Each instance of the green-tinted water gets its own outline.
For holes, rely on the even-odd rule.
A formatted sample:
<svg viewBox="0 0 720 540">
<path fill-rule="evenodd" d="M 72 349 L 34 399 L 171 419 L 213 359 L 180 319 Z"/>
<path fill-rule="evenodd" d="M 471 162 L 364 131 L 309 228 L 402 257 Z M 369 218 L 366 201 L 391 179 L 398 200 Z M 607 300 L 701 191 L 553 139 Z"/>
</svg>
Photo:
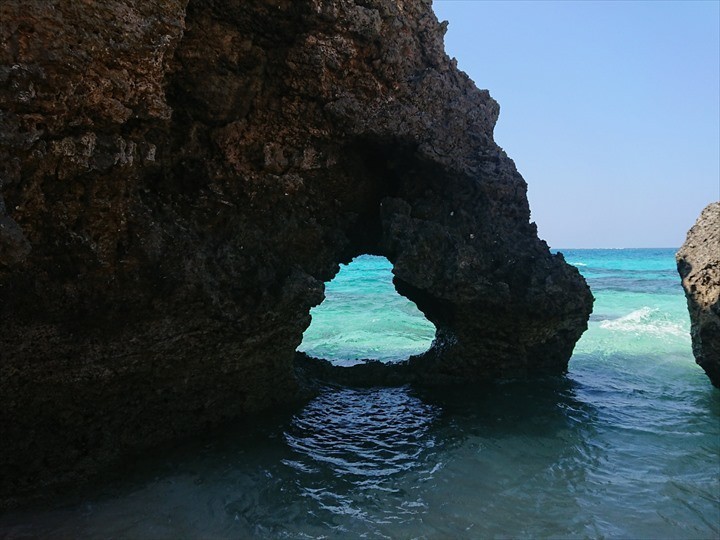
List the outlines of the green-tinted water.
<svg viewBox="0 0 720 540">
<path fill-rule="evenodd" d="M 392 265 L 385 257 L 364 256 L 343 267 L 335 278 L 326 285 L 326 301 L 311 310 L 312 324 L 305 333 L 303 341 L 299 349 L 313 356 L 329 359 L 338 365 L 353 365 L 357 360 L 371 358 L 386 361 L 400 360 L 428 349 L 434 337 L 436 327 L 427 320 L 413 303 L 396 292 L 392 283 Z"/>
</svg>

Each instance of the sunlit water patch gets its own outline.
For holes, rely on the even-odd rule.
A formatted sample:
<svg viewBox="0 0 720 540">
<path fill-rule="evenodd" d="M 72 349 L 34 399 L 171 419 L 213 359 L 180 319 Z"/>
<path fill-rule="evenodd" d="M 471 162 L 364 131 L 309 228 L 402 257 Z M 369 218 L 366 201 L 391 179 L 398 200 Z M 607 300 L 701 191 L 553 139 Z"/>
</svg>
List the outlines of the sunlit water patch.
<svg viewBox="0 0 720 540">
<path fill-rule="evenodd" d="M 426 351 L 431 344 L 435 334 L 435 327 L 424 316 L 413 302 L 397 293 L 392 282 L 392 264 L 385 257 L 364 255 L 341 267 L 336 277 L 326 285 L 326 300 L 311 310 L 312 323 L 305 333 L 299 350 L 313 356 L 327 359 L 338 365 L 354 365 L 360 360 L 372 358 L 387 362 L 401 360 Z"/>
<path fill-rule="evenodd" d="M 585 273 L 597 299 L 589 330 L 578 344 L 568 375 L 529 381 L 509 381 L 445 391 L 421 391 L 407 387 L 358 389 L 328 388 L 302 408 L 226 428 L 222 433 L 149 457 L 126 474 L 126 479 L 85 495 L 83 502 L 58 502 L 55 508 L 11 513 L 0 518 L 0 536 L 11 538 L 357 538 L 588 538 L 718 538 L 720 534 L 720 393 L 695 364 L 690 349 L 685 301 L 674 273 L 673 250 L 573 250 L 565 253 Z"/>
</svg>

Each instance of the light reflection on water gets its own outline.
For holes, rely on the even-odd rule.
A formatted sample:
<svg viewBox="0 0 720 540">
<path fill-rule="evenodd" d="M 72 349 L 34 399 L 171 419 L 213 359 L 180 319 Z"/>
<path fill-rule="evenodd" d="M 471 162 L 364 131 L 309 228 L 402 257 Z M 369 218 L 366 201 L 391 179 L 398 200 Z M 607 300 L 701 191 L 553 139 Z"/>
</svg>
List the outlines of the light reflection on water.
<svg viewBox="0 0 720 540">
<path fill-rule="evenodd" d="M 148 460 L 143 470 L 110 493 L 93 495 L 84 503 L 60 510 L 8 515 L 0 519 L 0 530 L 9 538 L 42 537 L 124 538 L 213 537 L 306 537 L 351 536 L 419 538 L 508 536 L 595 537 L 713 537 L 719 535 L 718 476 L 720 398 L 712 388 L 697 389 L 698 372 L 684 373 L 671 394 L 633 387 L 637 381 L 599 376 L 600 384 L 586 383 L 599 377 L 592 366 L 568 377 L 531 382 L 512 382 L 448 391 L 417 391 L 409 388 L 329 389 L 294 414 L 270 418 L 256 426 L 238 425 L 235 431 Z"/>
</svg>

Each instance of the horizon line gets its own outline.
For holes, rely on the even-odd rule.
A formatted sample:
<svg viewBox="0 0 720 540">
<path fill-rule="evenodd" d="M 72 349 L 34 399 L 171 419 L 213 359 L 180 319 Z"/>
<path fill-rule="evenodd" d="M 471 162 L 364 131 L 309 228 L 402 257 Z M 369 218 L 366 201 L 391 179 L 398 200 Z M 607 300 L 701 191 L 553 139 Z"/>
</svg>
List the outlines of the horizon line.
<svg viewBox="0 0 720 540">
<path fill-rule="evenodd" d="M 588 250 L 619 250 L 642 249 L 672 249 L 677 250 L 681 247 L 663 246 L 653 246 L 631 247 L 566 247 L 568 246 L 560 247 L 556 247 L 548 246 L 552 250 L 573 249 L 577 250 L 581 249 Z"/>
</svg>

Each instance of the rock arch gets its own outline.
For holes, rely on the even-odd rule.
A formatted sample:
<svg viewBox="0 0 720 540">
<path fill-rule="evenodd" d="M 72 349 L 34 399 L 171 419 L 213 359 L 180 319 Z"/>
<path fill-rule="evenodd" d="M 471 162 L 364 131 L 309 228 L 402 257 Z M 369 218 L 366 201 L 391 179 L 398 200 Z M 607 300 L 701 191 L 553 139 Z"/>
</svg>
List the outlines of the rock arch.
<svg viewBox="0 0 720 540">
<path fill-rule="evenodd" d="M 322 283 L 334 276 L 338 264 L 364 252 L 385 255 L 395 264 L 397 290 L 415 302 L 439 330 L 434 347 L 406 368 L 420 378 L 449 381 L 564 370 L 591 311 L 592 297 L 581 275 L 539 240 L 530 218 L 525 182 L 491 136 L 500 109 L 487 91 L 480 91 L 443 51 L 443 29 L 426 0 L 173 0 L 159 4 L 117 0 L 79 5 L 71 0 L 30 3 L 12 0 L 0 4 L 0 33 L 5 46 L 0 53 L 0 126 L 0 340 L 1 488 L 6 504 L 41 484 L 82 479 L 119 456 L 298 396 L 293 354 L 309 321 L 308 310 L 322 300 Z"/>
</svg>

